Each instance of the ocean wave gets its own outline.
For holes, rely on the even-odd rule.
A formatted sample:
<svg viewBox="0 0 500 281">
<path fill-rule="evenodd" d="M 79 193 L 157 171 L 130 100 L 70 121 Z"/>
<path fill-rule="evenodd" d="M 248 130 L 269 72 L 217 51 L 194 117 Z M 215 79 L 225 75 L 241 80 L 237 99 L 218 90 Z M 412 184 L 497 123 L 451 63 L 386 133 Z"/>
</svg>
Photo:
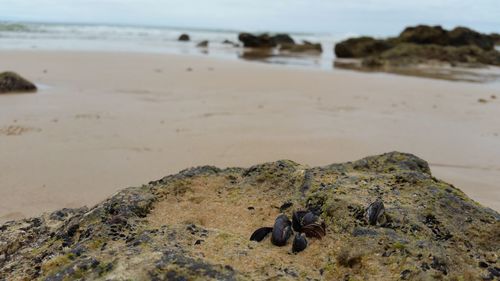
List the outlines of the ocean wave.
<svg viewBox="0 0 500 281">
<path fill-rule="evenodd" d="M 0 32 L 30 32 L 31 30 L 32 29 L 28 26 L 23 24 L 15 23 L 0 23 Z"/>
</svg>

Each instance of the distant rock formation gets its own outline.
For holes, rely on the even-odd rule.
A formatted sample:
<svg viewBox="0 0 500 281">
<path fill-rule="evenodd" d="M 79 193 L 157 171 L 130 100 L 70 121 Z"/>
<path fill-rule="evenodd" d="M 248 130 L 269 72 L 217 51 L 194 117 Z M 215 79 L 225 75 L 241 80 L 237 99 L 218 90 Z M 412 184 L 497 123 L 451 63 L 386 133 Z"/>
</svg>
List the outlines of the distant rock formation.
<svg viewBox="0 0 500 281">
<path fill-rule="evenodd" d="M 343 59 L 360 59 L 362 62 L 354 61 L 347 62 L 341 61 L 336 61 L 335 66 L 340 67 L 361 70 L 378 70 L 397 73 L 410 72 L 408 68 L 420 64 L 427 64 L 449 66 L 480 67 L 486 65 L 500 66 L 500 52 L 494 49 L 496 39 L 494 35 L 482 34 L 465 27 L 458 27 L 451 30 L 444 29 L 440 26 L 432 26 L 421 25 L 413 27 L 408 27 L 397 37 L 393 37 L 386 39 L 377 39 L 370 37 L 349 38 L 335 45 L 334 51 L 337 57 Z"/>
<path fill-rule="evenodd" d="M 34 84 L 22 77 L 18 74 L 13 72 L 4 72 L 0 74 L 0 93 L 19 92 L 33 92 L 37 90 L 37 88 Z"/>
<path fill-rule="evenodd" d="M 197 47 L 203 48 L 207 48 L 209 44 L 209 41 L 205 40 L 202 41 L 197 44 Z"/>
<path fill-rule="evenodd" d="M 8 222 L 0 226 L 0 280 L 259 280 L 272 278 L 282 280 L 390 280 L 495 280 L 498 276 L 500 245 L 500 214 L 476 203 L 455 187 L 433 177 L 426 161 L 409 154 L 393 152 L 352 162 L 312 168 L 285 160 L 242 168 L 220 169 L 210 166 L 189 169 L 139 187 L 125 189 L 92 208 L 64 209 L 34 218 Z M 306 210 L 315 221 L 321 220 L 321 235 L 313 235 L 320 229 L 303 224 L 302 229 L 309 227 L 308 243 L 296 255 L 291 252 L 292 239 L 285 241 L 286 247 L 273 246 L 267 230 L 259 234 L 258 242 L 249 240 L 257 227 L 272 225 L 280 212 L 289 217 L 297 210 Z"/>
<path fill-rule="evenodd" d="M 222 44 L 228 45 L 232 45 L 233 47 L 237 47 L 241 46 L 237 43 L 230 40 L 225 39 L 227 40 L 222 41 Z"/>
<path fill-rule="evenodd" d="M 296 43 L 294 39 L 290 35 L 286 34 L 282 34 L 270 35 L 266 33 L 258 35 L 247 33 L 239 33 L 239 40 L 243 43 L 244 47 L 251 48 L 260 48 L 264 49 L 275 48 L 279 48 L 280 51 L 292 52 L 296 53 L 303 52 L 309 52 L 320 53 L 322 52 L 322 48 L 321 44 L 317 43 L 313 43 L 305 41 L 301 44 Z"/>
<path fill-rule="evenodd" d="M 282 34 L 270 35 L 266 33 L 258 35 L 256 35 L 249 33 L 240 33 L 238 37 L 241 42 L 243 43 L 244 47 L 255 48 L 271 48 L 279 46 L 277 45 L 291 44 L 295 44 L 295 41 L 287 34 Z"/>
<path fill-rule="evenodd" d="M 380 40 L 364 36 L 366 37 L 352 38 L 348 39 L 339 43 L 335 45 L 335 53 L 337 57 L 342 58 L 360 58 L 379 54 L 393 47 L 393 45 L 391 42 L 384 40 Z"/>
<path fill-rule="evenodd" d="M 307 52 L 318 53 L 322 53 L 322 47 L 320 43 L 312 43 L 308 41 L 303 41 L 303 43 L 301 44 L 285 44 L 281 45 L 280 50 L 281 51 L 285 51 L 298 53 Z"/>
<path fill-rule="evenodd" d="M 273 36 L 271 36 L 268 34 L 254 35 L 250 33 L 240 33 L 238 37 L 239 40 L 243 43 L 244 47 L 251 48 L 272 48 L 277 46 L 277 42 L 275 41 Z"/>
<path fill-rule="evenodd" d="M 492 37 L 486 34 L 482 34 L 480 33 L 465 27 L 457 27 L 450 31 L 444 29 L 440 26 L 434 26 L 419 25 L 419 26 L 406 28 L 399 36 L 395 42 L 413 43 L 421 45 L 426 45 L 431 44 L 443 46 L 453 46 L 457 47 L 464 46 L 476 46 L 486 51 L 492 50 L 494 46 L 494 41 Z"/>
<path fill-rule="evenodd" d="M 490 34 L 491 37 L 494 41 L 496 45 L 500 45 L 500 34 L 496 33 L 494 33 Z"/>
<path fill-rule="evenodd" d="M 190 41 L 190 36 L 187 34 L 181 34 L 178 39 L 178 41 L 186 41 L 184 42 Z"/>
</svg>

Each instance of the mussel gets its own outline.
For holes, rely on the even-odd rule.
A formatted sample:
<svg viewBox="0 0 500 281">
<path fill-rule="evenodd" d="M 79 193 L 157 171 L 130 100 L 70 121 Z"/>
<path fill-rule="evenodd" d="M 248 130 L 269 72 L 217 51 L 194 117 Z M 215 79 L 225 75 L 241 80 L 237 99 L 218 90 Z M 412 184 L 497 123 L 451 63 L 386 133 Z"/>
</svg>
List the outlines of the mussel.
<svg viewBox="0 0 500 281">
<path fill-rule="evenodd" d="M 297 253 L 302 251 L 305 250 L 308 244 L 307 240 L 304 233 L 297 233 L 294 238 L 294 240 L 292 246 L 292 251 L 293 253 Z"/>
<path fill-rule="evenodd" d="M 271 243 L 277 246 L 285 246 L 295 230 L 297 232 L 293 240 L 292 249 L 293 254 L 303 251 L 308 245 L 307 237 L 312 237 L 320 239 L 326 235 L 326 225 L 317 215 L 310 211 L 300 210 L 293 212 L 292 221 L 284 214 L 280 214 L 276 219 L 273 227 L 262 227 L 258 229 L 251 235 L 250 240 L 259 242 L 265 239 L 265 237 L 271 232 Z"/>
<path fill-rule="evenodd" d="M 274 226 L 272 232 L 271 241 L 274 245 L 279 246 L 284 246 L 293 233 L 292 229 L 291 222 L 287 216 L 283 214 L 281 214 L 276 218 Z"/>
<path fill-rule="evenodd" d="M 365 211 L 365 215 L 364 213 L 365 218 L 370 225 L 378 225 L 376 224 L 382 225 L 386 222 L 385 211 L 385 209 L 383 201 L 379 198 L 368 206 Z"/>
<path fill-rule="evenodd" d="M 258 229 L 251 235 L 250 240 L 253 241 L 261 242 L 268 234 L 272 232 L 273 228 L 271 227 L 263 227 Z"/>
</svg>

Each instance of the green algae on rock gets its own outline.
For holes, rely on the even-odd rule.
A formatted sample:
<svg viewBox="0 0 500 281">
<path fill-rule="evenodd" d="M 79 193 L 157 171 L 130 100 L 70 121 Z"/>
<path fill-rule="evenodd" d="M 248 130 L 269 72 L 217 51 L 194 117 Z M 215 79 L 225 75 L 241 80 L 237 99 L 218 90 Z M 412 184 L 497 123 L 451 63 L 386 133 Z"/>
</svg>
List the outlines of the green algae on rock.
<svg viewBox="0 0 500 281">
<path fill-rule="evenodd" d="M 37 88 L 34 84 L 22 77 L 18 74 L 13 72 L 4 72 L 0 74 L 0 93 L 19 92 L 33 92 L 37 90 Z"/>
<path fill-rule="evenodd" d="M 479 205 L 453 186 L 434 178 L 426 162 L 410 154 L 393 152 L 347 163 L 311 168 L 289 161 L 281 161 L 257 165 L 247 169 L 239 168 L 220 169 L 209 166 L 189 169 L 142 186 L 126 189 L 90 209 L 64 209 L 35 218 L 9 222 L 0 226 L 0 280 L 277 280 L 493 280 L 500 264 L 498 258 L 500 247 L 500 214 Z M 292 212 L 301 209 L 315 210 L 327 226 L 326 236 L 319 240 L 311 240 L 302 252 L 292 255 L 290 247 L 275 247 L 266 239 L 260 243 L 248 240 L 253 230 L 263 225 L 270 225 L 281 211 L 290 217 Z M 378 198 L 384 202 L 385 222 L 372 225 L 365 220 L 365 209 Z M 292 207 L 279 209 L 285 204 Z"/>
</svg>

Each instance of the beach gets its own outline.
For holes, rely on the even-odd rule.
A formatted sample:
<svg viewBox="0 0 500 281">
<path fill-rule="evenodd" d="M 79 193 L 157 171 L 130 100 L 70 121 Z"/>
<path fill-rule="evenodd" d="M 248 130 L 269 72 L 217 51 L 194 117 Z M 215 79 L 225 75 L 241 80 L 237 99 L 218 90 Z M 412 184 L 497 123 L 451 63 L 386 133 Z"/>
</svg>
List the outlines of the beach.
<svg viewBox="0 0 500 281">
<path fill-rule="evenodd" d="M 409 152 L 429 161 L 434 176 L 455 185 L 476 201 L 500 212 L 500 118 L 500 84 L 456 82 L 384 74 L 362 73 L 344 70 L 324 70 L 246 62 L 209 57 L 131 52 L 50 51 L 36 50 L 14 51 L 2 50 L 0 54 L 3 70 L 14 70 L 37 84 L 40 89 L 36 94 L 10 94 L 0 96 L 0 222 L 38 215 L 43 212 L 98 203 L 124 187 L 137 186 L 189 167 L 201 165 L 212 165 L 220 167 L 247 166 L 257 163 L 287 159 L 314 166 L 354 160 L 366 156 L 392 151 Z"/>
</svg>

